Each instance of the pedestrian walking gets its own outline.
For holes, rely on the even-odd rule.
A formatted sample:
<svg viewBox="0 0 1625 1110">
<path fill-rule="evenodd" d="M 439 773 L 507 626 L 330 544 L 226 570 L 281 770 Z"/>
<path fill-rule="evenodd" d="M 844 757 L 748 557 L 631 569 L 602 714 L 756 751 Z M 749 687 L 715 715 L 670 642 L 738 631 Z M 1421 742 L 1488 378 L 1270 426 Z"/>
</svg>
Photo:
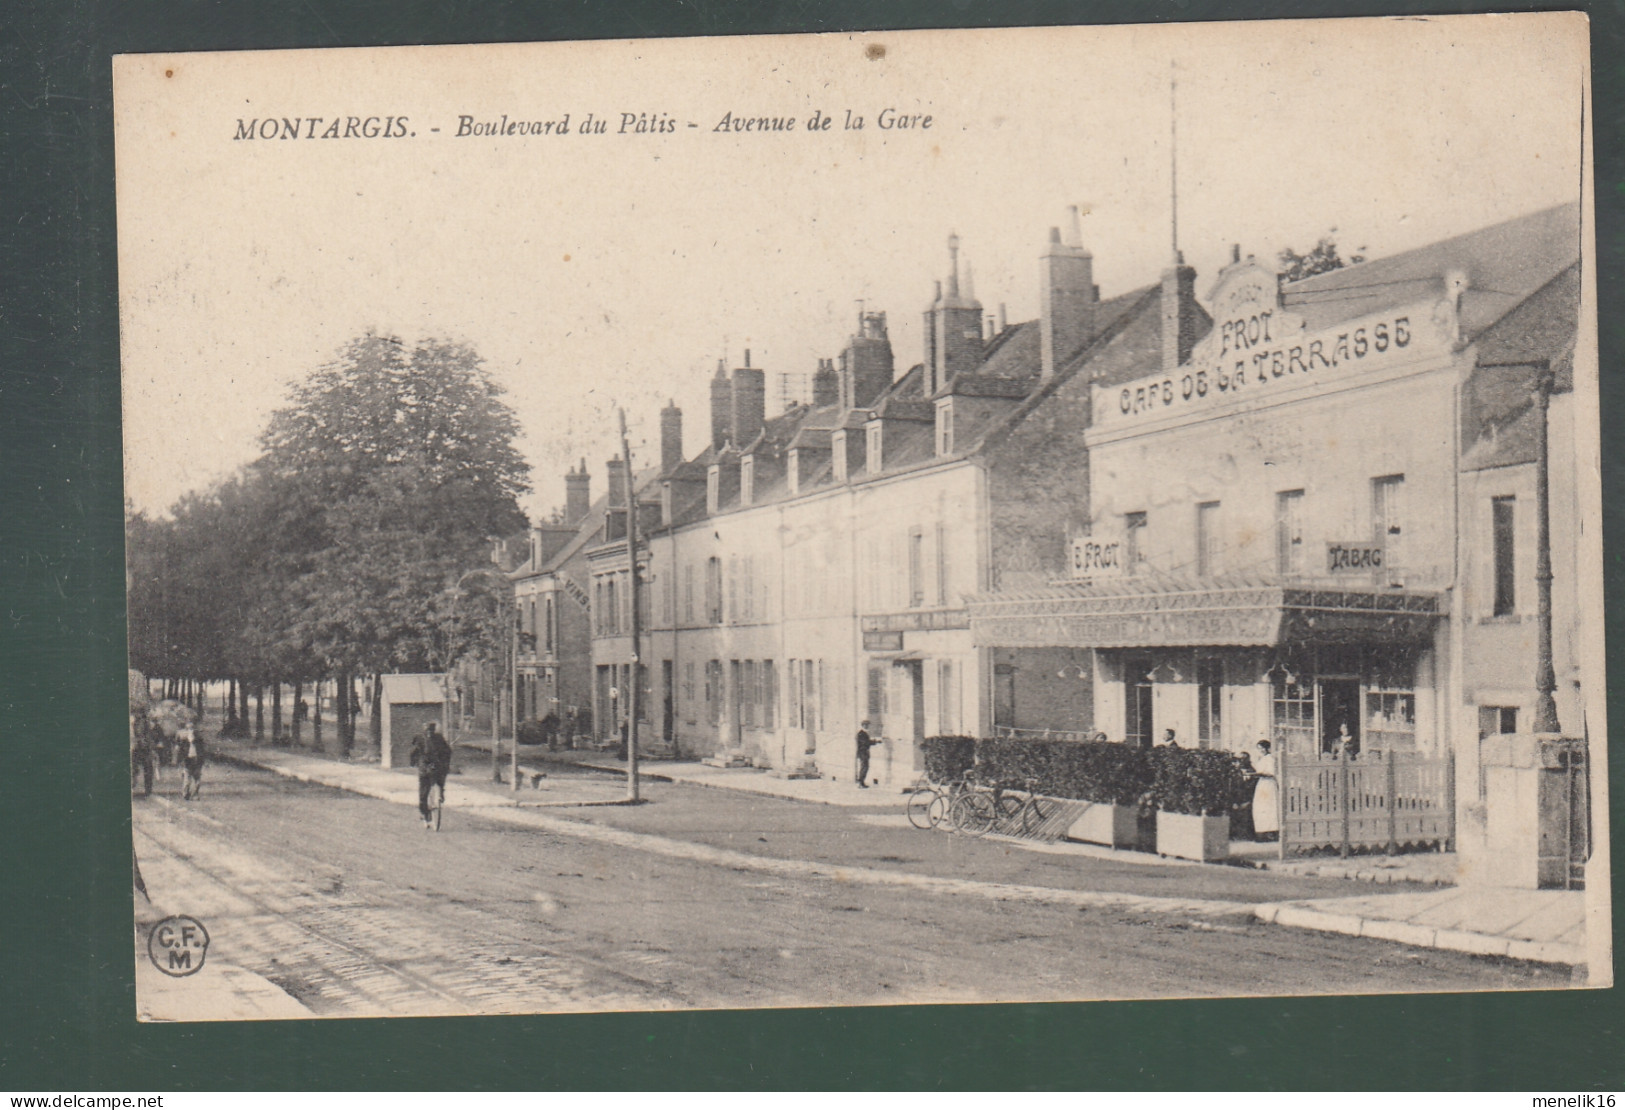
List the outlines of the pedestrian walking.
<svg viewBox="0 0 1625 1110">
<path fill-rule="evenodd" d="M 1256 777 L 1252 801 L 1252 818 L 1255 837 L 1261 840 L 1275 840 L 1279 834 L 1279 802 L 1276 758 L 1272 750 L 1272 743 L 1267 739 L 1261 739 L 1256 746 L 1258 755 L 1253 764 Z"/>
<path fill-rule="evenodd" d="M 452 750 L 435 722 L 431 721 L 414 739 L 409 752 L 409 763 L 418 769 L 419 807 L 425 829 L 433 829 L 428 795 L 432 786 L 438 786 L 443 799 L 446 781 L 452 763 Z"/>
<path fill-rule="evenodd" d="M 142 786 L 143 796 L 151 796 L 155 776 L 154 755 L 148 722 L 143 714 L 132 714 L 130 718 L 131 740 L 131 760 L 132 788 L 138 780 Z"/>
<path fill-rule="evenodd" d="M 870 725 L 870 720 L 864 719 L 855 737 L 856 745 L 857 770 L 856 781 L 861 788 L 867 788 L 870 763 L 870 749 L 878 743 L 867 731 Z"/>
<path fill-rule="evenodd" d="M 184 800 L 192 800 L 200 796 L 202 770 L 206 759 L 205 745 L 202 737 L 192 726 L 187 726 L 178 734 L 178 750 L 183 769 L 182 776 L 183 789 L 182 794 Z"/>
</svg>

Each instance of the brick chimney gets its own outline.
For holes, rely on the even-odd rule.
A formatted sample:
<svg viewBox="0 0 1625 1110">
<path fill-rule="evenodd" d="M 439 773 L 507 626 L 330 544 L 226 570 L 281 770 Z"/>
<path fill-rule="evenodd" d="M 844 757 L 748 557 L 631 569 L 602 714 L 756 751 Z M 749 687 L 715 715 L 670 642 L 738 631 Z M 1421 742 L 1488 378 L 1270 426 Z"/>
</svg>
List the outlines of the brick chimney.
<svg viewBox="0 0 1625 1110">
<path fill-rule="evenodd" d="M 928 312 L 929 336 L 926 346 L 926 395 L 930 396 L 946 386 L 955 375 L 974 368 L 980 363 L 983 349 L 982 328 L 982 307 L 969 287 L 961 291 L 958 260 L 959 240 L 956 234 L 949 235 L 950 270 L 946 287 Z"/>
<path fill-rule="evenodd" d="M 849 340 L 846 350 L 842 352 L 839 376 L 842 391 L 841 404 L 846 409 L 867 407 L 873 404 L 892 383 L 895 365 L 893 353 L 888 334 L 886 312 L 860 312 L 858 330 Z"/>
<path fill-rule="evenodd" d="M 572 469 L 565 475 L 566 497 L 564 519 L 566 524 L 578 524 L 587 514 L 591 506 L 590 485 L 590 477 L 583 457 L 578 469 Z"/>
<path fill-rule="evenodd" d="M 672 400 L 660 412 L 660 423 L 661 472 L 668 475 L 684 462 L 682 442 L 682 413 Z"/>
<path fill-rule="evenodd" d="M 742 450 L 755 440 L 762 429 L 765 419 L 766 393 L 765 373 L 760 369 L 750 367 L 750 352 L 746 349 L 744 360 L 745 366 L 734 369 L 731 387 L 731 418 L 729 434 L 736 449 Z"/>
<path fill-rule="evenodd" d="M 1162 365 L 1165 372 L 1174 370 L 1188 361 L 1197 338 L 1196 334 L 1200 319 L 1200 310 L 1195 298 L 1195 269 L 1183 264 L 1182 255 L 1176 264 L 1163 272 L 1161 288 L 1162 344 Z"/>
<path fill-rule="evenodd" d="M 606 465 L 608 485 L 607 491 L 607 506 L 612 509 L 623 509 L 627 506 L 625 472 L 625 461 L 618 456 L 608 460 Z"/>
<path fill-rule="evenodd" d="M 812 390 L 812 407 L 825 407 L 838 404 L 840 399 L 840 380 L 835 368 L 833 359 L 818 359 L 818 368 L 813 377 Z"/>
<path fill-rule="evenodd" d="M 723 359 L 719 359 L 716 373 L 710 384 L 711 447 L 720 451 L 727 442 L 730 434 L 732 415 L 732 391 L 726 372 Z"/>
<path fill-rule="evenodd" d="M 1050 228 L 1050 241 L 1041 261 L 1041 307 L 1040 326 L 1042 379 L 1048 380 L 1061 365 L 1080 351 L 1093 335 L 1097 293 L 1092 278 L 1092 256 L 1082 245 L 1077 207 L 1072 207 L 1068 238 L 1063 242 L 1059 228 Z"/>
</svg>

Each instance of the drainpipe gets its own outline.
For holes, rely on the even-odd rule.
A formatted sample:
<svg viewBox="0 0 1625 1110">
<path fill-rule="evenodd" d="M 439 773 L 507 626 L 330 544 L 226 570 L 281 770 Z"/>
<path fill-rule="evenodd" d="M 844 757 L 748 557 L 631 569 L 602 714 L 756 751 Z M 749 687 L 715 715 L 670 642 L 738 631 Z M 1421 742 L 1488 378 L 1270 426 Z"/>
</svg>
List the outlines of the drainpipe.
<svg viewBox="0 0 1625 1110">
<path fill-rule="evenodd" d="M 1554 695 L 1556 686 L 1552 639 L 1552 574 L 1550 532 L 1548 419 L 1550 396 L 1554 383 L 1554 374 L 1548 361 L 1538 363 L 1533 395 L 1537 423 L 1536 432 L 1537 591 L 1538 611 L 1537 669 L 1536 684 L 1538 693 L 1533 731 L 1538 735 L 1557 735 L 1561 730 Z"/>
</svg>

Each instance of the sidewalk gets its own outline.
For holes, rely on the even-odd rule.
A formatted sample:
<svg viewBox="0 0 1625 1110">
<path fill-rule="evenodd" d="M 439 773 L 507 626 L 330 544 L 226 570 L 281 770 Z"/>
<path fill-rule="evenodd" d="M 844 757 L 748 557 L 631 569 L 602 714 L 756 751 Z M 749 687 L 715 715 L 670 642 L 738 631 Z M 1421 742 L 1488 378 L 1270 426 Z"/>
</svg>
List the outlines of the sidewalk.
<svg viewBox="0 0 1625 1110">
<path fill-rule="evenodd" d="M 1253 912 L 1262 922 L 1388 940 L 1419 947 L 1432 947 L 1488 956 L 1579 966 L 1587 963 L 1584 893 L 1576 891 L 1544 891 L 1472 887 L 1423 893 L 1380 894 L 1256 905 Z"/>
<path fill-rule="evenodd" d="M 183 977 L 170 976 L 153 965 L 148 953 L 149 936 L 153 928 L 172 913 L 164 901 L 168 859 L 161 856 L 153 841 L 143 841 L 146 852 L 141 869 L 151 900 L 134 891 L 135 945 L 135 979 L 137 1020 L 155 1022 L 298 1019 L 315 1017 L 311 1011 L 275 983 L 234 963 L 211 946 L 199 971 Z"/>
<path fill-rule="evenodd" d="M 1482 955 L 1577 966 L 1586 962 L 1583 894 L 1572 892 L 1466 888 L 1250 903 L 1200 898 L 1152 897 L 937 878 L 853 868 L 842 873 L 858 881 L 897 882 L 954 892 L 1212 915 L 1248 914 L 1266 923 Z M 448 806 L 487 809 L 494 816 L 549 807 L 614 805 L 624 801 L 624 786 L 616 780 L 534 779 L 556 764 L 625 774 L 625 763 L 597 752 L 521 752 L 521 792 L 490 782 L 482 763 L 464 761 L 465 772 L 448 783 Z M 761 796 L 838 806 L 877 808 L 902 802 L 899 793 L 822 780 L 781 780 L 753 770 L 725 770 L 687 762 L 658 761 L 643 776 L 650 781 L 701 785 Z M 416 778 L 406 773 L 281 748 L 222 749 L 219 753 L 298 779 L 415 807 Z M 774 860 L 664 837 L 548 820 L 549 829 L 725 864 L 774 871 L 822 873 L 824 866 L 805 860 Z M 1073 855 L 1130 864 L 1193 868 L 1212 873 L 1237 870 L 1076 843 L 1037 844 L 1011 839 L 1007 844 L 1051 855 Z M 1305 874 L 1321 878 L 1377 866 L 1376 859 L 1284 861 L 1305 866 Z M 862 814 L 857 821 L 887 821 L 894 815 Z M 459 752 L 480 751 L 475 745 L 459 745 Z"/>
<path fill-rule="evenodd" d="M 904 793 L 895 787 L 860 788 L 854 783 L 820 779 L 790 779 L 774 777 L 770 772 L 752 768 L 721 769 L 697 761 L 639 760 L 640 778 L 741 791 L 766 797 L 829 805 L 859 807 L 882 805 Z M 553 751 L 540 747 L 519 750 L 522 777 L 545 770 L 549 764 L 560 764 L 626 775 L 627 764 L 612 753 L 590 750 Z M 489 739 L 461 741 L 458 748 L 490 753 Z M 505 774 L 509 763 L 505 758 L 501 764 Z"/>
</svg>

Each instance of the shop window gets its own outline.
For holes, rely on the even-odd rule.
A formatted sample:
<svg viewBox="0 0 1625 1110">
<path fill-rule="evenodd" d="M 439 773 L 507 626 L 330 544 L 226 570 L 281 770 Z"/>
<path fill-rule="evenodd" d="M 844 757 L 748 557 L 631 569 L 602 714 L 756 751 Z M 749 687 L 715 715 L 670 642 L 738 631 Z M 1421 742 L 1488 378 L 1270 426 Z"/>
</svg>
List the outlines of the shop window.
<svg viewBox="0 0 1625 1110">
<path fill-rule="evenodd" d="M 1296 673 L 1286 666 L 1279 663 L 1272 674 L 1272 723 L 1277 750 L 1298 757 L 1315 754 L 1319 749 L 1316 716 L 1315 682 L 1312 676 Z"/>
<path fill-rule="evenodd" d="M 1197 670 L 1198 696 L 1198 746 L 1204 748 L 1222 747 L 1223 733 L 1222 725 L 1223 689 L 1224 680 L 1222 660 L 1215 658 L 1198 659 Z"/>
<path fill-rule="evenodd" d="M 1220 501 L 1211 501 L 1198 504 L 1196 520 L 1196 574 L 1205 578 L 1218 572 L 1219 549 L 1218 524 Z"/>
<path fill-rule="evenodd" d="M 778 692 L 778 683 L 775 662 L 771 659 L 762 661 L 762 723 L 764 728 L 771 729 L 775 727 Z"/>
<path fill-rule="evenodd" d="M 1494 616 L 1510 616 L 1515 613 L 1516 597 L 1515 554 L 1515 498 L 1510 496 L 1492 498 L 1493 566 L 1493 605 L 1492 612 Z"/>
<path fill-rule="evenodd" d="M 1367 689 L 1365 699 L 1364 745 L 1375 750 L 1413 751 L 1416 747 L 1416 701 L 1414 691 L 1406 689 L 1385 689 L 1372 687 Z"/>
<path fill-rule="evenodd" d="M 1124 522 L 1124 560 L 1125 568 L 1128 573 L 1136 573 L 1145 559 L 1144 536 L 1147 525 L 1147 513 L 1143 511 L 1125 513 Z"/>
<path fill-rule="evenodd" d="M 1303 567 L 1303 547 L 1302 514 L 1304 491 L 1300 489 L 1277 493 L 1276 512 L 1277 568 L 1279 573 L 1285 575 L 1301 574 Z"/>
<path fill-rule="evenodd" d="M 789 700 L 787 706 L 787 725 L 792 728 L 803 728 L 802 685 L 802 660 L 792 659 L 788 661 L 787 691 Z"/>
</svg>

